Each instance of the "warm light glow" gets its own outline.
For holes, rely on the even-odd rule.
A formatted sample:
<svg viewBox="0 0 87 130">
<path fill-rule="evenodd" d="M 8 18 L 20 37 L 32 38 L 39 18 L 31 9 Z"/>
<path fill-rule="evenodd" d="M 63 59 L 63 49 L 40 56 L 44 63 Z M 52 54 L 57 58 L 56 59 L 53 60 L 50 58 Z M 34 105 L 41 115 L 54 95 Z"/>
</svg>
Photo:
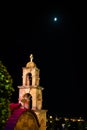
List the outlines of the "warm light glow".
<svg viewBox="0 0 87 130">
<path fill-rule="evenodd" d="M 52 118 L 52 116 L 49 117 Z"/>
</svg>

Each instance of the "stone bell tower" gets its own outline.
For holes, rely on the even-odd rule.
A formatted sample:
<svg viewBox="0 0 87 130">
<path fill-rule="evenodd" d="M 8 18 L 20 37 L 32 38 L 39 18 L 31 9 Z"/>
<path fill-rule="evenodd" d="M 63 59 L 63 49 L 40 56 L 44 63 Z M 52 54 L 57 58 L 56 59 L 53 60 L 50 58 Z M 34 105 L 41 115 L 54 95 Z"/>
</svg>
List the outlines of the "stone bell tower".
<svg viewBox="0 0 87 130">
<path fill-rule="evenodd" d="M 42 100 L 43 102 L 42 95 L 42 90 L 45 88 L 43 88 L 39 85 L 40 77 L 39 78 L 40 71 L 37 67 L 33 60 L 33 54 L 30 55 L 30 60 L 26 65 L 26 66 L 22 68 L 22 86 L 18 86 L 19 90 L 19 99 L 22 99 L 25 94 L 29 93 L 31 95 L 32 99 L 32 104 L 31 109 L 34 110 L 37 115 L 37 116 L 42 127 L 41 126 L 41 130 L 46 130 L 46 114 L 47 110 L 43 110 L 42 107 Z"/>
</svg>

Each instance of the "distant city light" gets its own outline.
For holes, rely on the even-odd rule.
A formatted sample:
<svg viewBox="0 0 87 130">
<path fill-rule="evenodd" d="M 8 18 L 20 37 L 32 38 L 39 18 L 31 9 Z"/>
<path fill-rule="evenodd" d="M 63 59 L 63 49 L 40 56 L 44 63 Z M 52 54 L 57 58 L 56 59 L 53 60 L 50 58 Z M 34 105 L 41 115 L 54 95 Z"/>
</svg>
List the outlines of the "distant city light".
<svg viewBox="0 0 87 130">
<path fill-rule="evenodd" d="M 65 128 L 65 124 L 63 122 L 62 127 L 63 128 Z"/>
<path fill-rule="evenodd" d="M 52 116 L 49 117 L 52 118 Z"/>
</svg>

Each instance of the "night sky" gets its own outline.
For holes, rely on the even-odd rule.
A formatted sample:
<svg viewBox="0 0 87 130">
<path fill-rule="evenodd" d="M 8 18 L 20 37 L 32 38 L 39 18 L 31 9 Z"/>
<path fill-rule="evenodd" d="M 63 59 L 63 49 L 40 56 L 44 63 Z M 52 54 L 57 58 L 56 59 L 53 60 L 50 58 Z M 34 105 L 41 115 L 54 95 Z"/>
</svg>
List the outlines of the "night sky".
<svg viewBox="0 0 87 130">
<path fill-rule="evenodd" d="M 13 102 L 18 102 L 18 90 L 17 86 L 22 85 L 22 67 L 25 67 L 27 62 L 29 61 L 29 55 L 32 53 L 34 56 L 34 61 L 40 70 L 40 86 L 44 87 L 43 94 L 43 109 L 48 109 L 49 112 L 56 113 L 60 115 L 86 115 L 87 103 L 87 93 L 86 89 L 87 85 L 86 72 L 86 44 L 85 32 L 83 31 L 85 26 L 83 13 L 81 9 L 82 5 L 81 3 L 67 2 L 68 3 L 62 2 L 44 2 L 40 3 L 35 3 L 27 5 L 18 6 L 16 11 L 16 15 L 14 23 L 11 20 L 11 16 L 8 22 L 9 23 L 5 25 L 4 30 L 2 34 L 2 45 L 0 48 L 0 59 L 7 68 L 12 77 L 14 82 L 13 85 L 15 89 L 15 92 L 12 97 Z M 54 17 L 57 17 L 57 21 L 54 21 Z"/>
</svg>

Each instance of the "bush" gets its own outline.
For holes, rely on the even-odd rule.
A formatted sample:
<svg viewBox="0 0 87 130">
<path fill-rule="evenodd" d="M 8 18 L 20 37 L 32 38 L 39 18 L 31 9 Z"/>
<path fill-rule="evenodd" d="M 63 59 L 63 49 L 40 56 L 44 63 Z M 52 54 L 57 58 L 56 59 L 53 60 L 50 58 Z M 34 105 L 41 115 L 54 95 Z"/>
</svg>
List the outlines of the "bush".
<svg viewBox="0 0 87 130">
<path fill-rule="evenodd" d="M 7 70 L 7 69 L 3 64 L 1 60 L 0 62 L 0 130 L 2 130 L 6 122 L 6 121 L 10 115 L 10 108 L 9 104 L 10 106 L 10 101 L 12 93 L 13 92 L 15 91 L 13 87 L 12 88 L 13 82 L 13 80 L 11 76 Z"/>
</svg>

